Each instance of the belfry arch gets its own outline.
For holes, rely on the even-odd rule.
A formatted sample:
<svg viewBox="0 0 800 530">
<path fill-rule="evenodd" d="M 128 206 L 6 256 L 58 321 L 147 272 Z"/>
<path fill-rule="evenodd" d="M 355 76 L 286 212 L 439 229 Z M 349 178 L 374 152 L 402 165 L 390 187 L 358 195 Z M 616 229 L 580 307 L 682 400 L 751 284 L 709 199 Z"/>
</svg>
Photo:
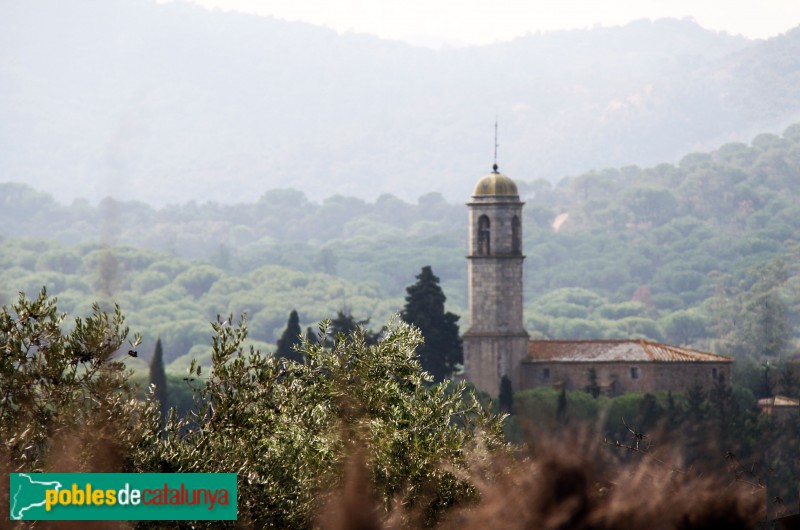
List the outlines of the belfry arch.
<svg viewBox="0 0 800 530">
<path fill-rule="evenodd" d="M 480 215 L 478 222 L 478 254 L 482 256 L 489 256 L 491 253 L 491 223 L 487 215 Z"/>
</svg>

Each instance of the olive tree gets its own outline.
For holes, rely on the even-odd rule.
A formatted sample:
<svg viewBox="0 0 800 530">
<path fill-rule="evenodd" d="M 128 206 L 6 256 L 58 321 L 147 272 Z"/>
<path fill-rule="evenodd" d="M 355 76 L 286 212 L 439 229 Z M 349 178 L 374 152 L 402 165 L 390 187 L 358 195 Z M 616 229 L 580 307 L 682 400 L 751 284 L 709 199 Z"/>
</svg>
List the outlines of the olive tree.
<svg viewBox="0 0 800 530">
<path fill-rule="evenodd" d="M 259 527 L 311 527 L 325 502 L 343 483 L 345 463 L 355 455 L 364 462 L 369 481 L 385 514 L 395 509 L 417 514 L 428 522 L 436 521 L 449 509 L 476 497 L 476 491 L 467 478 L 475 456 L 506 449 L 501 430 L 502 416 L 488 414 L 463 384 L 430 384 L 431 376 L 422 370 L 414 352 L 422 340 L 418 330 L 402 322 L 390 323 L 376 343 L 369 343 L 362 328 L 329 342 L 323 339 L 331 330 L 321 325 L 319 342 L 304 341 L 300 346 L 304 363 L 277 358 L 243 346 L 248 332 L 243 321 L 233 325 L 218 319 L 213 325 L 212 366 L 206 371 L 193 362 L 184 382 L 194 390 L 194 406 L 182 417 L 172 408 L 163 423 L 152 387 L 146 401 L 135 400 L 122 359 L 136 354 L 137 339 L 125 345 L 128 333 L 118 306 L 109 315 L 96 305 L 91 316 L 76 319 L 67 333 L 64 318 L 44 291 L 33 301 L 20 294 L 18 302 L 0 313 L 0 461 L 10 462 L 9 471 L 182 472 L 233 472 L 238 474 L 238 523 Z M 223 522 L 192 523 L 192 527 L 219 527 Z"/>
<path fill-rule="evenodd" d="M 501 416 L 488 415 L 463 384 L 430 385 L 430 375 L 422 371 L 414 351 L 422 339 L 418 330 L 402 322 L 391 323 L 377 343 L 369 344 L 362 328 L 325 346 L 326 323 L 320 327 L 320 342 L 305 341 L 300 345 L 304 363 L 274 357 L 242 346 L 247 334 L 244 322 L 232 326 L 219 320 L 214 325 L 212 365 L 206 376 L 202 368 L 193 364 L 186 382 L 195 386 L 195 412 L 180 420 L 173 411 L 166 423 L 167 436 L 157 452 L 143 456 L 142 469 L 182 472 L 237 472 L 239 476 L 239 521 L 259 527 L 309 527 L 324 498 L 341 484 L 345 462 L 354 453 L 365 459 L 371 484 L 385 509 L 415 509 L 432 522 L 449 508 L 476 496 L 474 489 L 465 479 L 470 447 L 480 446 L 492 450 L 502 450 Z"/>
<path fill-rule="evenodd" d="M 36 299 L 29 299 L 21 292 L 16 303 L 0 310 L 0 454 L 0 461 L 9 463 L 9 471 L 32 472 L 67 467 L 64 471 L 117 470 L 124 466 L 130 449 L 148 438 L 148 430 L 158 418 L 152 403 L 137 401 L 127 383 L 128 375 L 120 356 L 126 357 L 125 349 L 134 355 L 138 339 L 123 348 L 129 331 L 118 306 L 109 315 L 96 304 L 90 317 L 75 319 L 69 332 L 64 332 L 66 314 L 58 312 L 55 298 L 49 298 L 43 288 Z"/>
</svg>

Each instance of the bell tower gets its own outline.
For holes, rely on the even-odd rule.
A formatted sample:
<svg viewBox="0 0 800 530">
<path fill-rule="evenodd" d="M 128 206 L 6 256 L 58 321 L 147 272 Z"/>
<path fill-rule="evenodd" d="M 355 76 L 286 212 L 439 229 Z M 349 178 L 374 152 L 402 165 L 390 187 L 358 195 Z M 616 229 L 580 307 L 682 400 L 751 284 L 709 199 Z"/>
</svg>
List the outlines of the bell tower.
<svg viewBox="0 0 800 530">
<path fill-rule="evenodd" d="M 478 388 L 494 396 L 498 395 L 502 376 L 508 376 L 515 391 L 520 388 L 520 364 L 527 354 L 529 336 L 523 326 L 523 267 L 521 215 L 524 203 L 520 200 L 516 184 L 508 177 L 498 172 L 496 163 L 492 172 L 479 180 L 467 205 L 469 210 L 468 259 L 468 299 L 469 327 L 463 337 L 465 374 Z"/>
</svg>

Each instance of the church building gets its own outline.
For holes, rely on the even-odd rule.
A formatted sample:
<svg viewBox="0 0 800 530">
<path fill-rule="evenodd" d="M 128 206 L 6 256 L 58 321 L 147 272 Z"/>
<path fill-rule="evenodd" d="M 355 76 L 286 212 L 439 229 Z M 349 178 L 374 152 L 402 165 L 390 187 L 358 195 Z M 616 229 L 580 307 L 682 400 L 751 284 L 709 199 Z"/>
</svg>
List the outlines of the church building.
<svg viewBox="0 0 800 530">
<path fill-rule="evenodd" d="M 682 392 L 697 384 L 709 390 L 720 377 L 729 382 L 732 359 L 723 356 L 641 340 L 591 340 L 531 341 L 523 325 L 523 294 L 522 203 L 514 180 L 498 172 L 496 163 L 491 173 L 478 180 L 468 204 L 468 328 L 463 337 L 465 376 L 480 390 L 497 397 L 502 378 L 507 376 L 514 391 L 541 386 L 552 386 L 569 390 L 585 388 L 589 383 L 590 373 L 602 390 L 610 395 L 633 391 L 642 392 L 671 391 Z"/>
</svg>

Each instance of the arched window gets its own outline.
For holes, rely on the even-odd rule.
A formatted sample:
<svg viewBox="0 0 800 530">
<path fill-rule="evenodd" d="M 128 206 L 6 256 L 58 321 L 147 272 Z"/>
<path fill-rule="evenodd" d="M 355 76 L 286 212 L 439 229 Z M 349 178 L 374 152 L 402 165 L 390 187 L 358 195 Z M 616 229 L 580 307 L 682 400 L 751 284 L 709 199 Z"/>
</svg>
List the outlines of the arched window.
<svg viewBox="0 0 800 530">
<path fill-rule="evenodd" d="M 514 216 L 511 223 L 512 231 L 512 253 L 516 255 L 521 254 L 521 248 L 522 244 L 521 239 L 521 224 L 519 218 L 516 216 Z"/>
<path fill-rule="evenodd" d="M 490 219 L 485 215 L 480 215 L 478 222 L 478 255 L 485 256 L 489 256 L 491 251 L 490 244 Z"/>
</svg>

